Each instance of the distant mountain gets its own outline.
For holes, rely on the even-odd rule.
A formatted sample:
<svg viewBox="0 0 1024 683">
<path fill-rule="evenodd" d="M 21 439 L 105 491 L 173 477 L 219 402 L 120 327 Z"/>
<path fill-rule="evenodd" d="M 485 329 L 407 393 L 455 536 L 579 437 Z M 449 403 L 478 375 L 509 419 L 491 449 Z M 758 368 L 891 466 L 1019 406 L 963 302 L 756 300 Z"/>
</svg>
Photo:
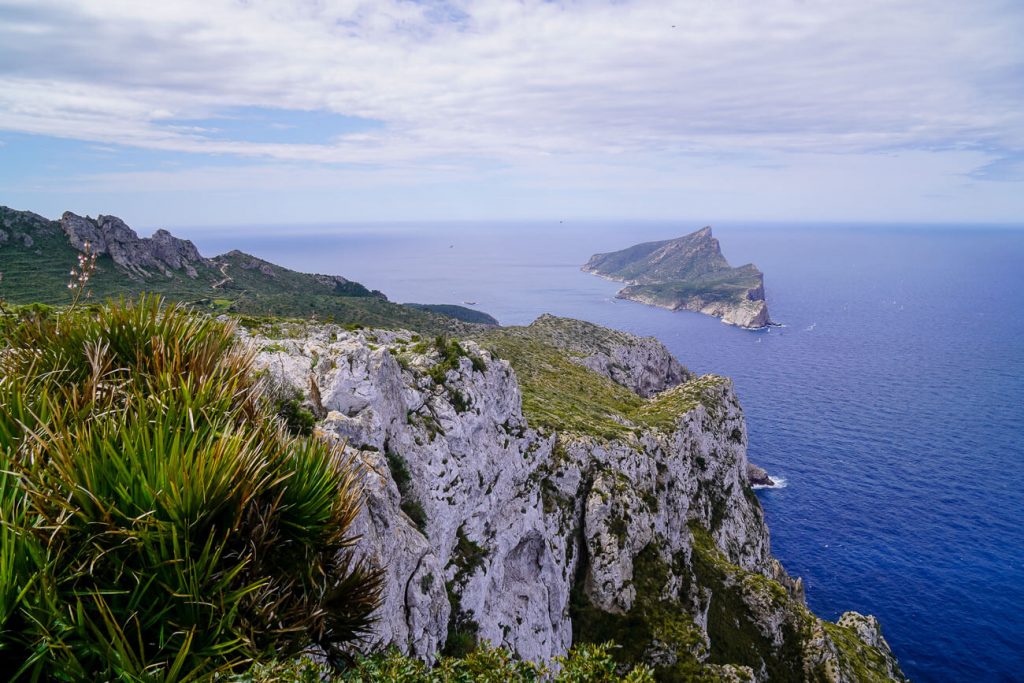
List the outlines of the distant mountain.
<svg viewBox="0 0 1024 683">
<path fill-rule="evenodd" d="M 310 274 L 293 271 L 237 250 L 211 258 L 203 257 L 192 242 L 175 237 L 166 230 L 157 230 L 151 238 L 141 238 L 117 216 L 84 217 L 66 211 L 57 222 L 30 212 L 0 207 L 0 296 L 12 303 L 60 304 L 69 302 L 67 286 L 69 275 L 87 241 L 98 256 L 97 271 L 89 284 L 95 300 L 135 295 L 145 290 L 207 310 L 259 316 L 308 317 L 377 327 L 390 326 L 432 333 L 467 331 L 470 323 L 497 324 L 491 317 L 466 307 L 448 305 L 416 308 L 389 302 L 384 294 L 337 275 Z"/>
<path fill-rule="evenodd" d="M 724 322 L 746 328 L 757 329 L 771 324 L 765 299 L 762 273 L 752 264 L 732 268 L 722 254 L 719 242 L 714 238 L 710 226 L 676 239 L 638 244 L 616 252 L 596 254 L 582 267 L 584 271 L 628 284 L 616 295 L 621 298 L 675 310 L 692 310 L 721 318 Z"/>
</svg>

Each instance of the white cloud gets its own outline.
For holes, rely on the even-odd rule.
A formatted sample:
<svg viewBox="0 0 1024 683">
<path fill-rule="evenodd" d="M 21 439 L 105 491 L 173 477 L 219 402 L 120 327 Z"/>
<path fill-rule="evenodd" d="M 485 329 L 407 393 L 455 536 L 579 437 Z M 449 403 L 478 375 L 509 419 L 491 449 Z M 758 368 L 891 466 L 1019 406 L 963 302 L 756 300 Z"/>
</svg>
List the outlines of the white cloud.
<svg viewBox="0 0 1024 683">
<path fill-rule="evenodd" d="M 657 164 L 659 159 L 729 154 L 858 153 L 887 148 L 1024 149 L 1024 10 L 1011 1 L 872 0 L 827 3 L 819 0 L 572 2 L 485 0 L 442 4 L 384 0 L 259 1 L 184 0 L 168 3 L 0 0 L 0 129 L 159 149 L 301 161 L 401 167 L 433 160 L 470 168 L 484 161 L 518 165 L 549 159 Z M 171 119 L 207 117 L 232 106 L 325 110 L 383 121 L 383 128 L 316 144 L 272 144 L 208 139 L 202 132 L 164 125 Z"/>
</svg>

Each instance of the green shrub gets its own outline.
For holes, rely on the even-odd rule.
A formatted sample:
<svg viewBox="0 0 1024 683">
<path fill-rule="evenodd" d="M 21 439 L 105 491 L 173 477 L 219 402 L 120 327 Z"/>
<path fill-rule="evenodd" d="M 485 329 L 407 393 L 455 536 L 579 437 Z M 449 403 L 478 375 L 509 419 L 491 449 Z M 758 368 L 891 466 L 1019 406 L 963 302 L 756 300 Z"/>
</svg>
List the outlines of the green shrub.
<svg viewBox="0 0 1024 683">
<path fill-rule="evenodd" d="M 276 405 L 276 413 L 283 420 L 286 427 L 292 434 L 304 436 L 312 435 L 316 423 L 316 419 L 312 412 L 302 405 L 302 397 L 298 395 L 279 401 Z"/>
<path fill-rule="evenodd" d="M 388 450 L 386 454 L 389 469 L 399 491 L 401 501 L 400 508 L 414 523 L 420 531 L 425 533 L 427 524 L 427 514 L 419 500 L 415 497 L 415 493 L 412 487 L 412 477 L 405 459 L 398 453 Z"/>
<path fill-rule="evenodd" d="M 92 309 L 5 317 L 0 324 L 0 614 L 0 665 L 13 679 L 171 681 L 199 680 L 277 657 L 291 658 L 314 644 L 336 659 L 368 629 L 380 590 L 380 573 L 350 560 L 350 529 L 362 496 L 354 470 L 341 453 L 321 441 L 286 434 L 251 365 L 251 353 L 237 345 L 231 327 L 176 307 L 164 308 L 158 298 L 142 298 Z"/>
<path fill-rule="evenodd" d="M 623 672 L 619 670 L 611 656 L 612 644 L 576 646 L 566 657 L 557 658 L 552 667 L 518 659 L 506 649 L 493 647 L 485 643 L 466 655 L 459 657 L 443 657 L 432 667 L 405 655 L 393 648 L 373 656 L 360 658 L 337 677 L 332 677 L 329 671 L 307 660 L 298 662 L 258 667 L 239 680 L 249 683 L 313 683 L 317 681 L 340 683 L 512 683 L 651 683 L 655 680 L 650 670 L 643 666 Z"/>
</svg>

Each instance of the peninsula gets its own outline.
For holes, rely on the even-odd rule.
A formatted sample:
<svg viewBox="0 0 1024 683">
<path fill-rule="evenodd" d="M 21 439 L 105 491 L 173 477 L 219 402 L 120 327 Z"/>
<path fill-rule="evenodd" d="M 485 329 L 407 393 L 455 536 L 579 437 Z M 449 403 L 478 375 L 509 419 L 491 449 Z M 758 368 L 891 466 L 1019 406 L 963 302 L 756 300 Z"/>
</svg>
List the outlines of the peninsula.
<svg viewBox="0 0 1024 683">
<path fill-rule="evenodd" d="M 771 324 L 764 292 L 763 275 L 752 263 L 732 268 L 722 254 L 719 243 L 709 226 L 677 239 L 638 244 L 616 252 L 594 254 L 581 269 L 607 279 L 624 282 L 627 286 L 618 292 L 617 297 L 674 310 L 690 310 L 721 318 L 725 323 L 751 329 L 761 329 Z"/>
</svg>

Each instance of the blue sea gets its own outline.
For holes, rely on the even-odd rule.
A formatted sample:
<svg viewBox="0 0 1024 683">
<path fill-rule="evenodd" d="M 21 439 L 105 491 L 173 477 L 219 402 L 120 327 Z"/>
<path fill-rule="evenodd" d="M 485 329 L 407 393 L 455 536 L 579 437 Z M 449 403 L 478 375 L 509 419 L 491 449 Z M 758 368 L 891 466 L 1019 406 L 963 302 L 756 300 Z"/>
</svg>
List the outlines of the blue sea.
<svg viewBox="0 0 1024 683">
<path fill-rule="evenodd" d="M 506 324 L 525 324 L 543 312 L 575 317 L 662 340 L 691 370 L 731 375 L 744 405 L 750 432 L 750 458 L 786 483 L 784 488 L 760 491 L 776 554 L 792 574 L 805 578 L 810 607 L 831 620 L 850 609 L 877 615 L 906 673 L 917 681 L 1024 681 L 1024 230 L 979 226 L 922 226 L 719 224 L 714 229 L 731 264 L 756 263 L 764 273 L 771 316 L 785 326 L 759 332 L 737 329 L 696 313 L 675 313 L 613 298 L 618 286 L 578 270 L 592 253 L 619 249 L 641 241 L 674 237 L 701 227 L 701 223 L 551 223 L 390 224 L 176 230 L 194 239 L 206 255 L 239 248 L 297 270 L 340 274 L 382 291 L 399 302 L 456 303 L 471 301 Z"/>
</svg>

